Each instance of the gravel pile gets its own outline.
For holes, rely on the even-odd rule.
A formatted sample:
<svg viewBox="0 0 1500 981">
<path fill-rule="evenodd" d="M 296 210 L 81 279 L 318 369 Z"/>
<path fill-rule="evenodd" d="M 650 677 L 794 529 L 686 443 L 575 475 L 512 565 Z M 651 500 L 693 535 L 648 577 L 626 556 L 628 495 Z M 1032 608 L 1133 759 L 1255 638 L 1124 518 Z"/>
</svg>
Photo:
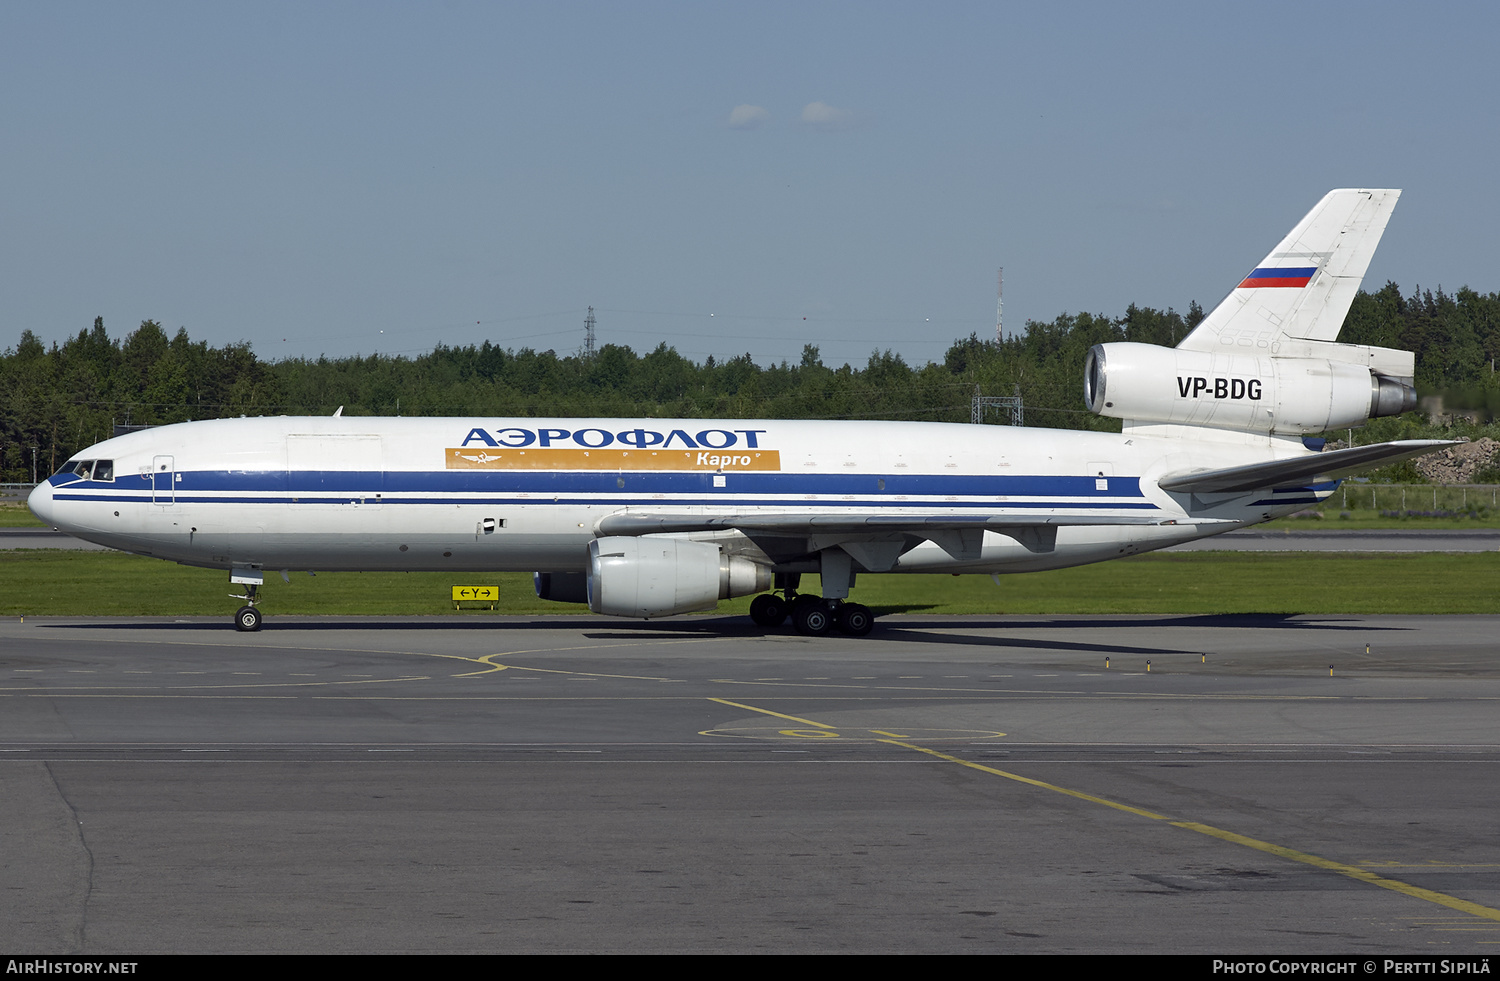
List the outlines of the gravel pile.
<svg viewBox="0 0 1500 981">
<path fill-rule="evenodd" d="M 1486 437 L 1418 458 L 1414 465 L 1418 472 L 1427 480 L 1434 483 L 1449 484 L 1470 482 L 1477 471 L 1490 465 L 1500 447 L 1500 441 Z"/>
</svg>

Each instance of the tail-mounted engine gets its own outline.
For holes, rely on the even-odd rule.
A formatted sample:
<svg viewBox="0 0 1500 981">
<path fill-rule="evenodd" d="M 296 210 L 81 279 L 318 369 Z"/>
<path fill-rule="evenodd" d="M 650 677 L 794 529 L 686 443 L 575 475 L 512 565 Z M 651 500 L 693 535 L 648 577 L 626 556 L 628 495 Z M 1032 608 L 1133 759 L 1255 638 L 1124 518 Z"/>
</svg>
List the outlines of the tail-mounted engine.
<svg viewBox="0 0 1500 981">
<path fill-rule="evenodd" d="M 1092 412 L 1137 423 L 1167 423 L 1262 433 L 1297 435 L 1362 425 L 1370 418 L 1400 414 L 1417 407 L 1416 391 L 1411 385 L 1412 357 L 1408 352 L 1334 343 L 1300 342 L 1303 352 L 1326 356 L 1292 357 L 1205 353 L 1129 342 L 1095 345 L 1085 363 L 1085 398 Z"/>
</svg>

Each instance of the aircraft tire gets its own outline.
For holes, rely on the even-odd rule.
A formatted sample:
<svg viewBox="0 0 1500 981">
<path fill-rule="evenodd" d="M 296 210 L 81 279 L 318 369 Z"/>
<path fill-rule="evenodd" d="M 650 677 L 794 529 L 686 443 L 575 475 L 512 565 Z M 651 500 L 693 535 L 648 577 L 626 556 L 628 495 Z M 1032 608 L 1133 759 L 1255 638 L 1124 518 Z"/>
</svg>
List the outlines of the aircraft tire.
<svg viewBox="0 0 1500 981">
<path fill-rule="evenodd" d="M 788 604 L 780 597 L 774 594 L 763 594 L 758 596 L 752 601 L 749 612 L 752 619 L 758 626 L 769 628 L 779 627 L 788 617 Z"/>
<path fill-rule="evenodd" d="M 864 636 L 869 634 L 873 627 L 873 615 L 868 607 L 861 604 L 845 603 L 840 606 L 835 618 L 836 625 L 842 632 L 851 636 Z"/>
<path fill-rule="evenodd" d="M 793 624 L 798 633 L 810 636 L 819 636 L 827 634 L 832 625 L 833 618 L 830 611 L 822 602 L 804 604 L 799 607 L 795 607 L 792 614 Z"/>
<path fill-rule="evenodd" d="M 237 631 L 246 632 L 258 631 L 261 627 L 262 615 L 255 607 L 245 606 L 239 609 L 235 616 L 235 623 Z"/>
</svg>

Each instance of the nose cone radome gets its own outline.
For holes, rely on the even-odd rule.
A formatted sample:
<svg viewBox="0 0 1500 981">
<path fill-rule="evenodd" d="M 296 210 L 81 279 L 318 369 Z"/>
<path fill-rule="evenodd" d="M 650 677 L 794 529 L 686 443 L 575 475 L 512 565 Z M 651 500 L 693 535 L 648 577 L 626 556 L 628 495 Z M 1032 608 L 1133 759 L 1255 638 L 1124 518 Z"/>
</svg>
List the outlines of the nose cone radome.
<svg viewBox="0 0 1500 981">
<path fill-rule="evenodd" d="M 48 525 L 55 525 L 53 488 L 50 482 L 42 482 L 36 486 L 28 498 L 27 504 L 34 515 Z"/>
</svg>

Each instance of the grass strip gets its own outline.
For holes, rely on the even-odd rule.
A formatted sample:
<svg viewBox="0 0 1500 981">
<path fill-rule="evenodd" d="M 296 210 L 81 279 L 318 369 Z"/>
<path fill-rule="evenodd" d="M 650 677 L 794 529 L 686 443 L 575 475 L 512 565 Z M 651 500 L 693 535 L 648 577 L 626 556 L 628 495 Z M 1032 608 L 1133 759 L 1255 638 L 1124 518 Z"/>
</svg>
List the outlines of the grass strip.
<svg viewBox="0 0 1500 981">
<path fill-rule="evenodd" d="M 851 597 L 880 613 L 970 614 L 1270 613 L 1279 614 L 1479 614 L 1500 612 L 1500 553 L 1278 553 L 1194 552 L 1146 555 L 1065 570 L 1002 576 L 998 586 L 987 576 L 909 575 L 861 575 Z M 0 551 L 0 615 L 101 615 L 230 616 L 238 605 L 226 571 L 191 568 L 123 553 L 37 550 Z M 452 585 L 499 585 L 496 614 L 554 614 L 586 611 L 583 606 L 540 601 L 534 596 L 530 574 L 346 573 L 293 574 L 289 585 L 270 571 L 261 593 L 266 614 L 434 615 L 454 612 L 449 590 Z M 746 613 L 749 597 L 720 603 L 718 613 Z M 817 577 L 806 576 L 803 591 L 817 592 Z"/>
<path fill-rule="evenodd" d="M 37 519 L 23 503 L 0 503 L 0 528 L 14 527 L 35 528 L 46 527 L 43 522 Z"/>
</svg>

